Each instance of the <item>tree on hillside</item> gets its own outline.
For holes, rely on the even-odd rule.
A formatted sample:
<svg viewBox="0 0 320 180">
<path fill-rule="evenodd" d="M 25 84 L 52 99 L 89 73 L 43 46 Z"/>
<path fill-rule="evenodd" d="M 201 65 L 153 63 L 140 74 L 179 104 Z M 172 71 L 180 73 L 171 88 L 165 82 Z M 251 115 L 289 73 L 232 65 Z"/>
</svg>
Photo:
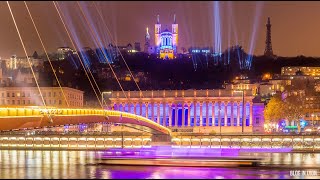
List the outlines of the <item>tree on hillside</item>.
<svg viewBox="0 0 320 180">
<path fill-rule="evenodd" d="M 287 120 L 291 120 L 295 122 L 296 125 L 297 123 L 298 132 L 302 132 L 301 131 L 300 119 L 303 118 L 304 114 L 303 104 L 303 96 L 295 96 L 291 95 L 293 96 L 289 96 L 284 99 L 284 106 L 283 113 L 284 111 L 284 116 Z"/>
<path fill-rule="evenodd" d="M 270 123 L 274 123 L 279 121 L 280 120 L 284 117 L 285 117 L 284 112 L 285 105 L 281 98 L 281 97 L 278 93 L 271 98 L 264 111 L 264 115 L 266 124 Z"/>
</svg>

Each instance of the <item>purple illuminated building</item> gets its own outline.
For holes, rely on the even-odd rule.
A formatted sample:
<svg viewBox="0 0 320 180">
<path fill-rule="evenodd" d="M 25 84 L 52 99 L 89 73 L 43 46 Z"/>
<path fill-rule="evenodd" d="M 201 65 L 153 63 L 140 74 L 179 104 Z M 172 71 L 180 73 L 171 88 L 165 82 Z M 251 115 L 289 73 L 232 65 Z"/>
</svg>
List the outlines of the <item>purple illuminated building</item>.
<svg viewBox="0 0 320 180">
<path fill-rule="evenodd" d="M 126 112 L 143 116 L 151 120 L 169 128 L 174 132 L 184 132 L 207 133 L 215 132 L 218 133 L 242 133 L 242 119 L 244 119 L 244 132 L 262 133 L 264 130 L 264 115 L 263 117 L 264 104 L 259 102 L 255 102 L 254 97 L 254 92 L 250 90 L 239 91 L 225 90 L 164 90 L 160 91 L 125 91 L 127 99 L 121 91 L 114 91 L 108 99 L 115 110 Z M 244 100 L 242 97 L 242 92 L 244 92 Z M 245 105 L 243 109 L 243 99 Z"/>
</svg>

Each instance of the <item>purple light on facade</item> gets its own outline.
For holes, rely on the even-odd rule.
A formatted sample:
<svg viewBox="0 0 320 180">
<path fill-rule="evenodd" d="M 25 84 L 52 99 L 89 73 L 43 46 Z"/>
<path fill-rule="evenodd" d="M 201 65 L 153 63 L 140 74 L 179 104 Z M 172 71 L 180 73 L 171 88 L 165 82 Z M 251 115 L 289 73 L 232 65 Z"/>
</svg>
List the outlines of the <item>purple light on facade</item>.
<svg viewBox="0 0 320 180">
<path fill-rule="evenodd" d="M 191 126 L 200 126 L 200 123 L 205 126 L 218 126 L 217 122 L 214 121 L 218 118 L 219 110 L 217 102 L 216 104 L 208 103 L 208 107 L 209 125 L 206 124 L 206 119 L 205 115 L 202 122 L 200 122 L 200 107 L 199 103 L 195 104 L 190 104 L 190 112 Z M 263 113 L 264 107 L 259 104 L 253 104 L 253 121 L 256 117 L 260 117 L 259 119 L 260 125 L 263 124 Z M 169 116 L 169 109 L 168 105 L 165 109 L 166 114 L 163 114 L 164 108 L 161 104 L 160 109 L 160 113 L 159 115 L 160 119 L 159 121 L 161 125 L 169 126 L 168 122 Z M 188 109 L 185 108 L 185 119 L 182 119 L 182 104 L 177 105 L 178 110 L 178 114 L 177 118 L 178 126 L 180 126 L 183 124 L 188 124 L 187 119 Z M 120 111 L 132 113 L 132 107 L 127 105 L 122 106 L 121 104 L 119 105 L 114 105 L 115 109 Z M 224 106 L 227 106 L 229 113 L 232 105 L 230 103 L 226 105 L 222 104 L 220 110 L 220 116 L 224 118 Z M 246 126 L 249 126 L 249 119 L 250 115 L 249 111 L 250 106 L 247 102 L 246 106 Z M 140 107 L 136 107 L 139 109 L 139 113 L 136 113 L 137 115 L 146 116 L 146 111 L 147 107 L 143 104 L 141 108 L 141 113 L 140 111 Z M 172 118 L 172 122 L 171 126 L 175 126 L 176 118 L 175 112 L 176 113 L 174 109 L 172 109 L 171 118 Z M 228 126 L 232 126 L 232 118 L 228 124 L 227 119 L 223 119 L 222 125 L 226 124 Z M 151 105 L 148 105 L 148 118 L 151 119 L 152 109 Z M 155 118 L 155 122 L 157 122 L 157 106 L 154 106 Z M 207 110 L 205 104 L 202 109 L 202 114 L 206 114 Z M 237 109 L 234 105 L 234 116 L 236 116 Z M 240 104 L 240 114 L 242 114 L 242 104 Z M 227 117 L 230 118 L 232 114 L 228 113 Z M 212 110 L 212 106 L 216 107 L 214 108 L 214 113 Z M 240 120 L 240 127 L 242 124 Z M 193 109 L 196 108 L 196 111 Z"/>
</svg>

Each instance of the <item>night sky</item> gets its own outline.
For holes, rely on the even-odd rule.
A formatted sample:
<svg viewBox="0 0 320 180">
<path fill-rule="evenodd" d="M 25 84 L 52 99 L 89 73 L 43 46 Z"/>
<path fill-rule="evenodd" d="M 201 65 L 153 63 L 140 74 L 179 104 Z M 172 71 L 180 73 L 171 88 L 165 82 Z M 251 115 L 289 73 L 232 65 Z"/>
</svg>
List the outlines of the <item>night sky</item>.
<svg viewBox="0 0 320 180">
<path fill-rule="evenodd" d="M 320 2 L 219 2 L 221 30 L 221 45 L 223 51 L 230 45 L 235 45 L 238 38 L 238 44 L 242 45 L 246 52 L 250 52 L 251 45 L 253 54 L 260 55 L 264 53 L 266 30 L 265 26 L 267 17 L 271 17 L 272 31 L 272 43 L 274 54 L 281 56 L 295 56 L 299 55 L 312 56 L 320 56 Z M 142 2 L 95 2 L 103 13 L 104 19 L 118 45 L 125 45 L 129 43 L 140 42 L 143 49 L 145 30 L 148 25 L 150 32 L 152 45 L 154 41 L 154 25 L 156 21 L 156 15 L 159 13 L 163 31 L 166 26 L 170 31 L 173 20 L 173 14 L 176 13 L 179 30 L 179 50 L 183 47 L 188 48 L 192 46 L 213 46 L 215 35 L 214 25 L 215 19 L 214 2 L 162 2 L 158 1 Z M 27 2 L 46 47 L 51 52 L 56 51 L 57 47 L 64 46 L 72 47 L 51 0 L 50 2 Z M 16 31 L 6 2 L 0 2 L 0 9 L 0 56 L 4 59 L 16 53 L 19 57 L 24 55 L 22 47 Z M 10 2 L 15 17 L 27 50 L 30 55 L 36 50 L 41 55 L 43 51 L 41 45 L 23 2 Z M 77 32 L 81 46 L 94 47 L 92 40 L 88 34 L 89 28 L 83 25 L 84 20 L 76 2 L 58 2 L 65 14 L 70 14 L 69 22 L 73 22 L 74 26 L 67 25 Z M 103 27 L 94 7 L 91 2 L 82 2 L 83 7 L 87 6 L 99 34 L 100 38 L 106 38 L 107 32 Z"/>
</svg>

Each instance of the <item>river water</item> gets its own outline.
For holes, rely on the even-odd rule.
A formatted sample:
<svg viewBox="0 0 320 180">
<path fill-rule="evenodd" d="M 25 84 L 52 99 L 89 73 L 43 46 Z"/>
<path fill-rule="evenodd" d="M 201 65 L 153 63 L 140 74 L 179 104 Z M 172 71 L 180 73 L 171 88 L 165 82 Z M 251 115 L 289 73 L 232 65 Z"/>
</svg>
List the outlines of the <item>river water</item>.
<svg viewBox="0 0 320 180">
<path fill-rule="evenodd" d="M 133 178 L 144 179 L 164 179 L 185 178 L 189 179 L 198 178 L 205 179 L 228 178 L 251 178 L 256 179 L 261 178 L 284 179 L 293 178 L 291 179 L 310 178 L 316 179 L 320 177 L 320 153 L 264 153 L 260 154 L 254 153 L 250 155 L 264 157 L 264 161 L 262 167 L 247 167 L 225 168 L 212 168 L 190 167 L 167 167 L 145 166 L 117 166 L 97 165 L 96 157 L 102 154 L 102 152 L 96 151 L 43 151 L 21 150 L 0 150 L 0 179 L 35 179 L 46 178 L 65 179 L 69 178 L 76 179 L 88 178 L 111 179 L 129 179 Z M 309 173 L 309 175 L 304 175 L 304 173 Z"/>
</svg>

